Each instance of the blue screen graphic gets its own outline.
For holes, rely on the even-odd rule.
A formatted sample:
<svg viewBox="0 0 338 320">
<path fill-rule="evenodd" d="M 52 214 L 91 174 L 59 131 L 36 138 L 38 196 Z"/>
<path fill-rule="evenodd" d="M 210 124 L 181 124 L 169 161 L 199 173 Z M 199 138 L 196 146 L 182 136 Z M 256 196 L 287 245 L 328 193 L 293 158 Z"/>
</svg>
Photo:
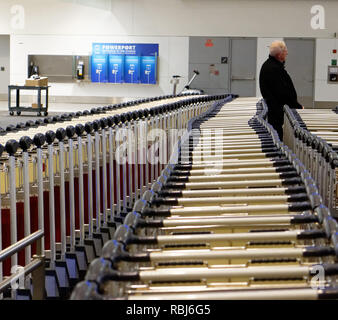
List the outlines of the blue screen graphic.
<svg viewBox="0 0 338 320">
<path fill-rule="evenodd" d="M 91 78 L 92 82 L 100 82 L 98 83 L 107 82 L 108 80 L 107 74 L 108 64 L 108 60 L 106 55 L 95 55 L 97 56 L 92 56 L 92 63 Z"/>
<path fill-rule="evenodd" d="M 112 83 L 123 83 L 124 79 L 124 56 L 122 55 L 110 55 L 109 58 L 109 82 Z"/>
<path fill-rule="evenodd" d="M 139 83 L 140 81 L 140 58 L 137 56 L 125 56 L 125 66 L 124 79 L 125 83 Z"/>
<path fill-rule="evenodd" d="M 142 44 L 106 43 L 92 43 L 92 59 L 91 78 L 92 82 L 97 82 L 124 83 L 133 83 L 156 84 L 157 80 L 157 58 L 159 54 L 159 44 Z"/>
<path fill-rule="evenodd" d="M 156 68 L 157 62 L 157 58 L 153 56 L 142 56 L 141 59 L 141 83 L 146 84 L 156 84 L 156 75 L 157 71 Z"/>
</svg>

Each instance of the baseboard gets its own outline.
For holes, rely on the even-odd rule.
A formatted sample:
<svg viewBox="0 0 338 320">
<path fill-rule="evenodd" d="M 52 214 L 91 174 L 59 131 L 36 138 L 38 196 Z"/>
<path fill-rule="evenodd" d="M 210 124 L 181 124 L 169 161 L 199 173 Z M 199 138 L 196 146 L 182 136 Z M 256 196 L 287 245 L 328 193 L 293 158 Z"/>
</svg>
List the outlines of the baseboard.
<svg viewBox="0 0 338 320">
<path fill-rule="evenodd" d="M 120 103 L 126 101 L 134 100 L 135 98 L 112 97 L 107 97 L 87 96 L 50 96 L 49 98 L 49 102 L 52 103 L 73 103 L 94 104 L 105 104 L 107 105 Z"/>
<path fill-rule="evenodd" d="M 132 98 L 114 97 L 108 97 L 86 96 L 53 96 L 49 95 L 49 103 L 55 103 L 88 104 L 96 104 L 105 105 L 116 104 L 127 101 L 138 99 L 137 97 Z M 28 103 L 30 104 L 37 101 L 37 95 L 20 95 L 20 101 L 23 103 Z M 7 101 L 8 97 L 7 94 L 0 94 L 0 101 Z M 15 103 L 15 96 L 13 95 L 12 99 L 12 103 Z M 44 103 L 45 98 L 42 96 L 42 103 Z"/>
</svg>

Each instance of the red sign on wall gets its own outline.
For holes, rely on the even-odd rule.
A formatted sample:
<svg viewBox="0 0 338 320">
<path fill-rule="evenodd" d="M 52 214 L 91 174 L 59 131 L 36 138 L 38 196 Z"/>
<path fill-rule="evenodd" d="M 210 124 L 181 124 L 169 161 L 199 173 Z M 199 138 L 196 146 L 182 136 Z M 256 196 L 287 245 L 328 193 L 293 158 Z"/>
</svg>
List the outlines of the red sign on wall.
<svg viewBox="0 0 338 320">
<path fill-rule="evenodd" d="M 212 41 L 212 39 L 207 39 L 205 45 L 205 47 L 213 47 L 214 45 Z"/>
</svg>

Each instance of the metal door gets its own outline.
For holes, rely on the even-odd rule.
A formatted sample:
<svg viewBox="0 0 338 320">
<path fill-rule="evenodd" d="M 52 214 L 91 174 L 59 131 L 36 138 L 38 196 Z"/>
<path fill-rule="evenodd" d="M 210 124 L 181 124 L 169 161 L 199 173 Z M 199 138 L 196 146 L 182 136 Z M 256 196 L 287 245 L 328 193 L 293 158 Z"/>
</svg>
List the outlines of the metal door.
<svg viewBox="0 0 338 320">
<path fill-rule="evenodd" d="M 10 67 L 10 39 L 9 35 L 0 35 L 0 94 L 6 94 L 6 98 L 7 97 L 8 87 L 10 80 L 9 65 Z"/>
<path fill-rule="evenodd" d="M 195 79 L 191 85 L 191 88 L 202 89 L 208 94 L 222 94 L 230 92 L 229 87 L 229 66 L 228 62 L 229 58 L 229 38 L 221 37 L 190 37 L 189 42 L 189 80 L 192 76 L 194 70 L 198 70 L 200 73 Z"/>
<path fill-rule="evenodd" d="M 290 75 L 292 79 L 298 95 L 298 101 L 306 107 L 313 107 L 314 78 L 314 74 L 315 58 L 314 60 L 315 43 L 314 39 L 284 39 L 288 49 L 288 56 L 286 62 L 286 69 Z"/>
<path fill-rule="evenodd" d="M 257 48 L 257 38 L 233 38 L 230 43 L 231 47 L 231 83 L 230 85 L 231 93 L 237 94 L 243 97 L 256 96 L 256 70 Z"/>
</svg>

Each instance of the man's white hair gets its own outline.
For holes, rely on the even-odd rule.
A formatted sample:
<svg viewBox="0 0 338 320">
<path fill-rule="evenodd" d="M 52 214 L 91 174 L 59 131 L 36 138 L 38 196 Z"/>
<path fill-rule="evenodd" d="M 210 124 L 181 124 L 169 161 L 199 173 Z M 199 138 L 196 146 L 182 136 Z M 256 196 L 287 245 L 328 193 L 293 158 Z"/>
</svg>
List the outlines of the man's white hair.
<svg viewBox="0 0 338 320">
<path fill-rule="evenodd" d="M 274 57 L 279 54 L 283 52 L 286 48 L 286 45 L 284 41 L 282 41 L 276 40 L 278 41 L 273 41 L 270 46 L 269 51 L 270 49 L 270 55 Z"/>
</svg>

